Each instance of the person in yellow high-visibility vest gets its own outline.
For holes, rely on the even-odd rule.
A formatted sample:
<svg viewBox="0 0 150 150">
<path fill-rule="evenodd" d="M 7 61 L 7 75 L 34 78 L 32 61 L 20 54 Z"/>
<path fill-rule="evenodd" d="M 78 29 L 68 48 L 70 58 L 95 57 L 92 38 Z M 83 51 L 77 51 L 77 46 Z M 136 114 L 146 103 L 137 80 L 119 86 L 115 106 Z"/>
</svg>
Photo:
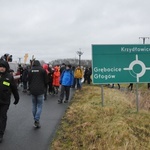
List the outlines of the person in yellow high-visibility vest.
<svg viewBox="0 0 150 150">
<path fill-rule="evenodd" d="M 13 95 L 15 100 L 14 101 L 15 106 L 19 101 L 19 94 L 17 88 L 17 86 L 13 77 L 10 73 L 9 70 L 9 66 L 8 62 L 2 59 L 0 59 L 0 143 L 2 142 L 4 133 L 6 128 L 7 118 L 7 112 L 9 108 L 11 101 L 11 92 Z"/>
</svg>

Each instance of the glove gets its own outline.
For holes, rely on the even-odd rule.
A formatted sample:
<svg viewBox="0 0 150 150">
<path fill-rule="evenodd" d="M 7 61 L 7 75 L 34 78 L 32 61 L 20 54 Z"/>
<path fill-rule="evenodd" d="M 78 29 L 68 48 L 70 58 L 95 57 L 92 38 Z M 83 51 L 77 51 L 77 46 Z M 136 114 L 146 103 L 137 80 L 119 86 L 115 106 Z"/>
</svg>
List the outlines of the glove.
<svg viewBox="0 0 150 150">
<path fill-rule="evenodd" d="M 13 104 L 15 105 L 18 104 L 18 100 L 15 100 Z"/>
</svg>

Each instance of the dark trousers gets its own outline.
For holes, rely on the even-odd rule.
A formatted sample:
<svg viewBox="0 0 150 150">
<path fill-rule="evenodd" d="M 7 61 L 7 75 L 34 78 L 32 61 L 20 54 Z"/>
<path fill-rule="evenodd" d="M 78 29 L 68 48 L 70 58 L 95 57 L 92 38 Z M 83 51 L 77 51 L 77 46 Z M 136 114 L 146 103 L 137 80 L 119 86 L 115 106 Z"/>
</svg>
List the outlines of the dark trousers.
<svg viewBox="0 0 150 150">
<path fill-rule="evenodd" d="M 48 92 L 50 93 L 54 93 L 54 88 L 52 82 L 49 82 L 48 85 Z"/>
<path fill-rule="evenodd" d="M 7 118 L 7 112 L 9 108 L 9 105 L 1 104 L 0 105 L 0 135 L 3 135 L 6 128 Z"/>
<path fill-rule="evenodd" d="M 67 86 L 61 85 L 60 97 L 60 101 L 63 101 L 64 97 L 65 93 L 66 94 L 66 98 L 64 99 L 69 100 L 70 90 L 70 86 Z"/>
<path fill-rule="evenodd" d="M 146 84 L 148 85 L 148 89 L 150 89 L 150 83 Z"/>
<path fill-rule="evenodd" d="M 133 88 L 133 83 L 130 83 L 128 87 L 129 88 L 132 90 Z"/>
<path fill-rule="evenodd" d="M 45 91 L 44 94 L 44 100 L 48 99 L 47 98 L 47 93 L 48 85 L 46 85 L 44 91 Z"/>
<path fill-rule="evenodd" d="M 120 89 L 120 84 L 118 84 L 118 89 Z M 114 84 L 112 84 L 112 88 L 114 88 Z"/>
<path fill-rule="evenodd" d="M 89 75 L 87 78 L 87 82 L 89 85 L 91 81 L 91 77 Z"/>
<path fill-rule="evenodd" d="M 78 78 L 74 78 L 74 82 L 73 87 L 74 89 L 77 83 L 77 89 L 81 89 L 81 85 L 80 80 L 82 80 Z"/>
<path fill-rule="evenodd" d="M 27 84 L 28 82 L 27 81 L 23 81 L 23 90 L 27 90 Z"/>
</svg>

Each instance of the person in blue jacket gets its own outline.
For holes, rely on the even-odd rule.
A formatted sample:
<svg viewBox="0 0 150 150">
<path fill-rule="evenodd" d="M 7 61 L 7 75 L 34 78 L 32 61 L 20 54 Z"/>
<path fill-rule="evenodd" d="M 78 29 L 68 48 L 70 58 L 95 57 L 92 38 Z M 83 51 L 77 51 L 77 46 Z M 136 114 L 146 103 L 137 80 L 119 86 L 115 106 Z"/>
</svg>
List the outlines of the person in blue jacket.
<svg viewBox="0 0 150 150">
<path fill-rule="evenodd" d="M 62 72 L 60 79 L 61 88 L 60 95 L 58 102 L 58 104 L 61 104 L 63 101 L 65 93 L 66 95 L 64 103 L 68 103 L 69 98 L 70 94 L 70 89 L 73 84 L 74 78 L 73 71 L 72 73 L 71 65 L 66 65 L 66 69 Z"/>
</svg>

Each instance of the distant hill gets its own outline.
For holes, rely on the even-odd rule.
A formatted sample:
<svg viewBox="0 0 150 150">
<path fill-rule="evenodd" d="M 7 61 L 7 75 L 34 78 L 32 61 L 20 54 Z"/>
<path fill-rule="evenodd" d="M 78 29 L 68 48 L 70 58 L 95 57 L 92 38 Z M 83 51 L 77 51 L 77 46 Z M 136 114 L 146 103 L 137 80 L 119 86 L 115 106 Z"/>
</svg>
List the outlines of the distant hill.
<svg viewBox="0 0 150 150">
<path fill-rule="evenodd" d="M 49 64 L 56 65 L 61 65 L 63 63 L 68 64 L 72 64 L 70 65 L 75 66 L 79 65 L 79 60 L 77 59 L 59 59 L 49 62 Z M 91 60 L 80 60 L 81 67 L 82 66 L 86 66 L 84 67 L 89 66 L 89 68 L 92 64 Z"/>
</svg>

